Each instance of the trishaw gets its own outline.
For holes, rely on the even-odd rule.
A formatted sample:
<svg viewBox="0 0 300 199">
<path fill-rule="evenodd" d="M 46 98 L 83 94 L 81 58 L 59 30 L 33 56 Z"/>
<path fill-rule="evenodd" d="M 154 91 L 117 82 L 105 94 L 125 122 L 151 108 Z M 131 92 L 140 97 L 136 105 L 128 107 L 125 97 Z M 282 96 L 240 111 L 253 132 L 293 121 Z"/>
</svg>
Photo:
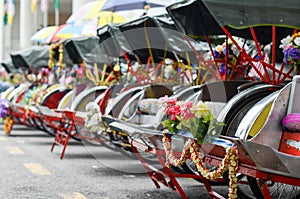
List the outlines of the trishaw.
<svg viewBox="0 0 300 199">
<path fill-rule="evenodd" d="M 216 116 L 216 120 L 226 125 L 217 131 L 221 136 L 208 136 L 210 142 L 198 144 L 196 138 L 190 133 L 183 132 L 171 133 L 162 128 L 148 128 L 118 119 L 111 120 L 109 126 L 117 132 L 122 132 L 127 134 L 133 150 L 141 161 L 154 184 L 159 188 L 159 183 L 179 192 L 184 199 L 188 197 L 177 181 L 180 177 L 200 179 L 206 187 L 211 198 L 221 198 L 225 197 L 215 192 L 212 187 L 216 181 L 229 185 L 228 198 L 298 198 L 300 184 L 297 163 L 299 161 L 298 132 L 288 131 L 282 124 L 282 120 L 291 113 L 299 113 L 298 91 L 299 76 L 295 75 L 299 70 L 296 66 L 289 67 L 291 59 L 283 59 L 285 55 L 279 47 L 281 39 L 293 34 L 299 29 L 299 23 L 296 21 L 298 2 L 292 2 L 292 7 L 284 1 L 275 2 L 268 0 L 256 2 L 238 1 L 232 1 L 194 0 L 177 3 L 166 8 L 179 30 L 186 35 L 185 40 L 198 39 L 205 39 L 210 45 L 213 39 L 220 40 L 219 35 L 224 35 L 225 41 L 219 51 L 211 47 L 211 59 L 204 59 L 198 56 L 200 65 L 215 71 L 215 77 L 223 87 L 232 81 L 250 80 L 248 82 L 227 90 L 235 92 L 229 98 L 226 89 L 207 89 L 210 98 L 205 97 L 203 89 L 188 100 L 204 101 L 212 108 L 219 106 Z M 152 153 L 156 155 L 163 169 L 154 168 L 140 153 L 140 151 Z M 186 165 L 192 173 L 176 173 L 168 168 Z M 173 143 L 175 142 L 183 143 L 181 147 Z M 234 51 L 239 53 L 233 55 Z"/>
</svg>

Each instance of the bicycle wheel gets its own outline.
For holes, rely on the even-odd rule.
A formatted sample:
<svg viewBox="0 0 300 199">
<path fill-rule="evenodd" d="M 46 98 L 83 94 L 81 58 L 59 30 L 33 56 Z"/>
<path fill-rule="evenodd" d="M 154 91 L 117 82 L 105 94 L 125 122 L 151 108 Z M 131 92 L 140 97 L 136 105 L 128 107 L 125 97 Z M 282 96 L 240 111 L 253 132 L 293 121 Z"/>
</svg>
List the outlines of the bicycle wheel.
<svg viewBox="0 0 300 199">
<path fill-rule="evenodd" d="M 256 178 L 247 176 L 248 181 L 252 190 L 252 191 L 257 198 L 265 198 L 263 193 L 262 188 L 263 182 L 267 187 L 269 192 L 272 199 L 299 199 L 300 197 L 300 186 L 296 186 L 280 183 L 269 181 L 262 182 L 261 180 Z"/>
</svg>

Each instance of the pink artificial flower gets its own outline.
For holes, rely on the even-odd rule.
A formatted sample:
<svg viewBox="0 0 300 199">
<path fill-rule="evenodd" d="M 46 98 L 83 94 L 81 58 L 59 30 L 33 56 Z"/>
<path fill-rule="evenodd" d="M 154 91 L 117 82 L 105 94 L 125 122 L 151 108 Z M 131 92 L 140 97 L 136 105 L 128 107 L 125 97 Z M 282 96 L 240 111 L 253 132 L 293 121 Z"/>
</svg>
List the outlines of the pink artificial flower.
<svg viewBox="0 0 300 199">
<path fill-rule="evenodd" d="M 159 102 L 163 104 L 164 104 L 168 101 L 169 97 L 166 95 L 164 96 L 159 98 Z"/>
<path fill-rule="evenodd" d="M 176 120 L 178 115 L 179 117 L 181 113 L 180 108 L 180 106 L 169 106 L 171 107 L 167 107 L 165 111 L 167 115 L 171 115 L 171 120 Z"/>
<path fill-rule="evenodd" d="M 159 100 L 160 103 L 162 103 L 163 107 L 169 107 L 175 105 L 176 105 L 177 101 L 177 99 L 173 98 L 169 98 L 166 94 L 164 97 L 160 97 Z"/>
<path fill-rule="evenodd" d="M 84 77 L 84 71 L 82 67 L 80 67 L 75 71 L 77 72 L 77 76 L 80 77 Z"/>
<path fill-rule="evenodd" d="M 177 104 L 176 103 L 179 101 L 177 99 L 173 98 L 169 98 L 167 102 L 168 107 L 169 106 L 173 106 Z"/>
<path fill-rule="evenodd" d="M 180 105 L 182 106 L 180 106 L 181 112 L 181 118 L 182 116 L 183 120 L 187 120 L 187 119 L 195 117 L 194 116 L 194 115 L 191 111 L 192 106 L 193 108 L 193 103 L 191 102 L 187 102 Z"/>
</svg>

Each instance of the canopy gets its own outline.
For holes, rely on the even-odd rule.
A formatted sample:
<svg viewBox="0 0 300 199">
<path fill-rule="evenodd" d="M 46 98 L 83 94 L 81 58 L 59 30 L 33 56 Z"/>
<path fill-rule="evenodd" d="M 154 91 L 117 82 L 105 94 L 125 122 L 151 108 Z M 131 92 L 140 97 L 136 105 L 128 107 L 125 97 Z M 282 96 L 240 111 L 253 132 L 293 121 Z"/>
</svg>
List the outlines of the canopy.
<svg viewBox="0 0 300 199">
<path fill-rule="evenodd" d="M 131 51 L 135 54 L 138 55 L 142 62 L 146 62 L 152 53 L 153 58 L 158 59 L 155 61 L 159 61 L 165 58 L 177 59 L 176 55 L 178 56 L 185 57 L 185 52 L 192 52 L 192 50 L 188 44 L 184 39 L 184 35 L 179 33 L 174 25 L 174 23 L 167 15 L 160 16 L 146 16 L 136 20 L 120 25 L 120 29 L 133 50 Z M 197 51 L 202 50 L 208 50 L 208 46 L 192 41 L 193 45 Z M 149 47 L 152 51 L 150 53 Z"/>
<path fill-rule="evenodd" d="M 8 74 L 9 73 L 10 73 L 14 71 L 15 69 L 11 59 L 6 59 L 8 60 L 1 61 L 1 65 L 4 67 Z"/>
<path fill-rule="evenodd" d="M 279 10 L 281 3 L 294 6 L 293 2 L 289 3 L 282 1 L 279 3 L 270 0 L 256 1 L 251 1 L 251 2 L 243 0 L 239 1 L 231 0 L 227 1 L 193 0 L 190 1 L 185 1 L 174 4 L 167 7 L 168 12 L 174 21 L 180 31 L 194 39 L 203 39 L 207 36 L 212 35 L 225 35 L 225 34 L 221 27 L 226 27 L 232 35 L 249 39 L 253 39 L 249 27 L 250 26 L 254 27 L 258 41 L 263 44 L 269 44 L 272 40 L 272 30 L 269 25 L 277 25 L 277 38 L 283 38 L 293 33 L 293 29 L 291 27 L 300 22 L 296 17 L 292 15 L 295 11 L 288 14 L 284 12 L 288 12 L 287 5 L 283 6 L 284 13 L 281 11 L 276 13 L 277 7 Z M 274 10 L 269 10 L 273 7 L 268 7 L 271 3 L 274 4 Z M 290 16 L 293 16 L 294 23 L 288 22 L 291 18 Z M 275 23 L 278 19 L 282 20 L 282 23 Z M 260 14 L 255 13 L 259 9 Z M 274 12 L 269 15 L 265 13 L 269 13 Z M 294 5 L 299 5 L 299 2 Z"/>
<path fill-rule="evenodd" d="M 17 68 L 24 68 L 28 69 L 30 67 L 36 70 L 40 68 L 40 67 L 44 67 L 48 66 L 50 46 L 46 45 L 42 45 L 44 46 L 33 46 L 19 51 L 11 52 L 10 54 L 12 61 L 13 65 Z"/>
<path fill-rule="evenodd" d="M 90 53 L 98 44 L 99 40 L 97 37 L 76 37 L 78 38 L 73 38 L 65 40 L 63 44 L 70 58 L 73 62 L 78 64 L 85 60 L 85 58 L 86 54 Z"/>
<path fill-rule="evenodd" d="M 296 0 L 261 0 L 257 1 L 241 0 L 202 0 L 210 12 L 218 22 L 222 26 L 228 26 L 238 28 L 242 28 L 252 26 L 257 26 L 274 25 L 279 26 L 296 28 L 300 28 L 300 1 Z"/>
<path fill-rule="evenodd" d="M 121 32 L 119 28 L 119 25 L 115 24 L 108 24 L 99 28 L 97 31 L 97 36 L 99 37 L 99 41 L 101 46 L 107 55 L 113 57 L 118 57 L 122 56 L 124 52 L 131 52 L 130 47 L 127 41 L 124 36 Z"/>
<path fill-rule="evenodd" d="M 84 55 L 84 61 L 90 64 L 111 64 L 113 60 L 110 56 L 108 56 L 100 45 L 98 45 L 88 53 Z"/>
<path fill-rule="evenodd" d="M 78 64 L 84 61 L 90 64 L 94 64 L 94 63 L 98 64 L 105 63 L 109 63 L 109 59 L 105 55 L 105 53 L 101 48 L 99 44 L 99 38 L 97 37 L 82 37 L 78 38 L 75 38 L 69 39 L 64 42 L 64 46 L 70 58 L 72 59 L 73 63 L 77 63 Z"/>
</svg>

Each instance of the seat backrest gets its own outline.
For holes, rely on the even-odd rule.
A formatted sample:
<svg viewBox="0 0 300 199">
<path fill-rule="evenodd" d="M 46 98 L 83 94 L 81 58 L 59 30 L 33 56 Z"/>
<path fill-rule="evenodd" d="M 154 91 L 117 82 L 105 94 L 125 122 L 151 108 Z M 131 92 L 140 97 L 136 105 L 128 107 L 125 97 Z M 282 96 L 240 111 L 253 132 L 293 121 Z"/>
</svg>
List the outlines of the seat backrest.
<svg viewBox="0 0 300 199">
<path fill-rule="evenodd" d="M 158 85 L 154 84 L 152 85 L 146 86 L 145 94 L 145 98 L 158 98 L 162 97 L 166 95 L 170 96 L 174 93 L 173 92 L 171 89 L 164 85 Z"/>
<path fill-rule="evenodd" d="M 219 82 L 214 82 L 203 85 L 202 89 L 202 93 L 201 100 L 204 101 L 224 102 L 226 103 L 227 102 L 235 95 L 239 92 L 239 89 L 238 88 L 242 85 L 247 83 L 250 81 L 221 81 Z"/>
</svg>

